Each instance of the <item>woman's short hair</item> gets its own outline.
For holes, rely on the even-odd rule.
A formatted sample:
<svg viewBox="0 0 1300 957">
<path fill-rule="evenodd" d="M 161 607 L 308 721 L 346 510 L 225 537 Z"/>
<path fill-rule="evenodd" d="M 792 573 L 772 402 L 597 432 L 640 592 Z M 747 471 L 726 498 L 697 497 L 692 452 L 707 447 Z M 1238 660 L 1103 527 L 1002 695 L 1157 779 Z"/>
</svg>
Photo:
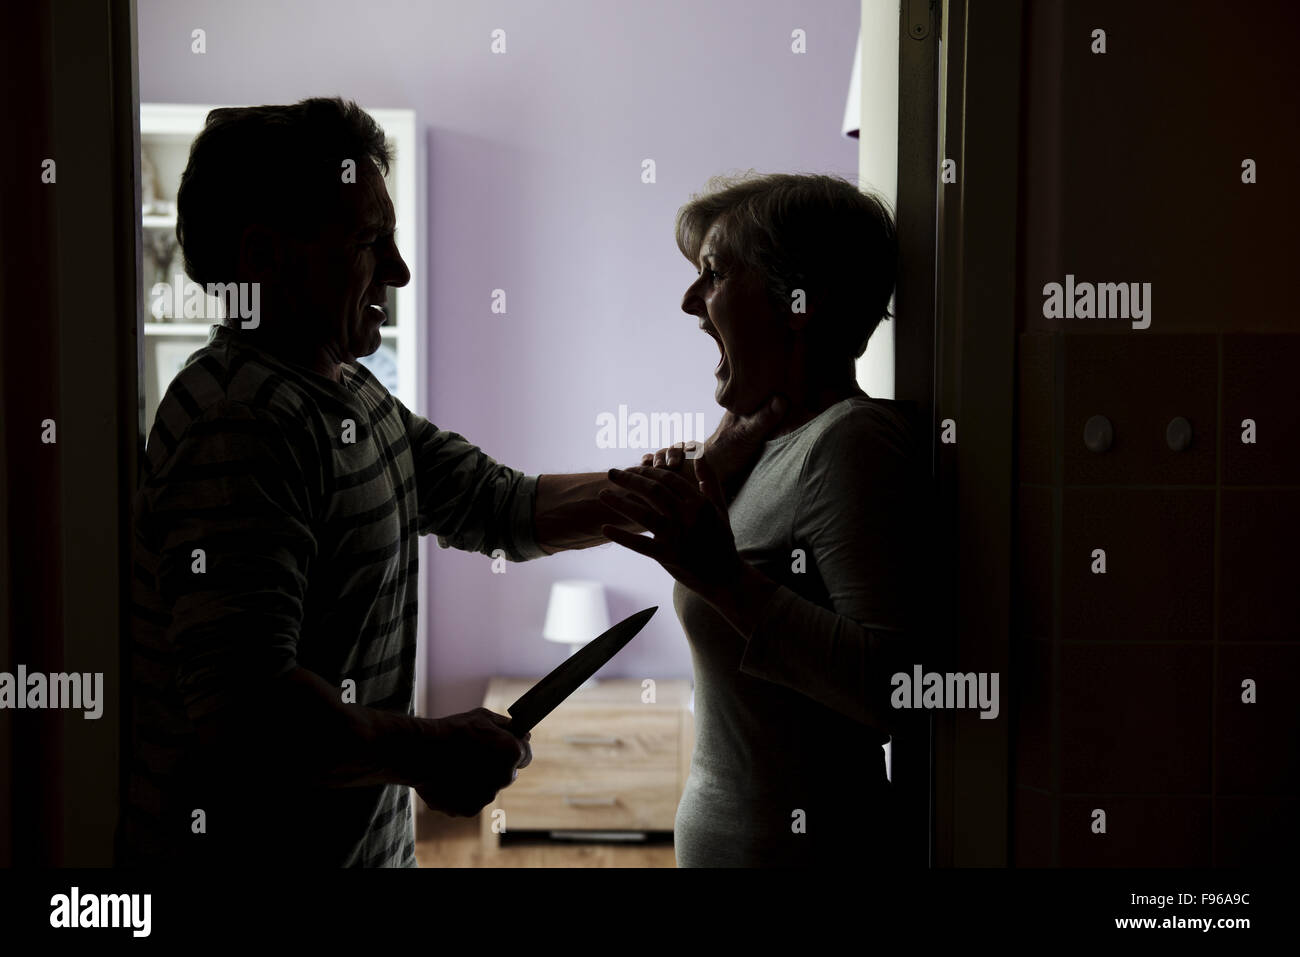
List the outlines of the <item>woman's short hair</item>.
<svg viewBox="0 0 1300 957">
<path fill-rule="evenodd" d="M 386 175 L 393 155 L 379 124 L 354 102 L 336 98 L 310 98 L 295 104 L 213 109 L 207 116 L 205 126 L 193 142 L 178 191 L 176 231 L 188 276 L 198 284 L 234 282 L 241 238 L 246 227 L 257 222 L 283 229 L 295 236 L 310 237 L 335 210 L 336 192 L 343 180 L 342 160 L 353 159 L 359 176 L 363 163 L 372 162 Z"/>
<path fill-rule="evenodd" d="M 791 310 L 797 289 L 803 289 L 812 318 L 808 334 L 833 355 L 861 356 L 881 319 L 889 318 L 888 305 L 894 290 L 898 261 L 897 235 L 892 211 L 881 196 L 861 189 L 841 177 L 822 174 L 758 174 L 752 171 L 715 177 L 677 213 L 676 241 L 683 254 L 698 268 L 700 248 L 709 229 L 720 217 L 724 245 L 717 251 L 761 276 L 775 309 Z"/>
</svg>

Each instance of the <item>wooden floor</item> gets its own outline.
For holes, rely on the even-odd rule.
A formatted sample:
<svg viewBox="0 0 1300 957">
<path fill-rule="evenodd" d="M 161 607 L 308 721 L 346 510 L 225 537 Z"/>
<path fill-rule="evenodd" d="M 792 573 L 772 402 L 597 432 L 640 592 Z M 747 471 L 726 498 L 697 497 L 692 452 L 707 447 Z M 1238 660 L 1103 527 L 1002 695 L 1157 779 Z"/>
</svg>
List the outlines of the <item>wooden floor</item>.
<svg viewBox="0 0 1300 957">
<path fill-rule="evenodd" d="M 676 866 L 672 843 L 644 845 L 640 844 L 580 844 L 561 841 L 507 846 L 485 857 L 481 844 L 479 818 L 452 818 L 426 809 L 417 815 L 416 857 L 420 867 L 656 868 L 672 868 Z"/>
</svg>

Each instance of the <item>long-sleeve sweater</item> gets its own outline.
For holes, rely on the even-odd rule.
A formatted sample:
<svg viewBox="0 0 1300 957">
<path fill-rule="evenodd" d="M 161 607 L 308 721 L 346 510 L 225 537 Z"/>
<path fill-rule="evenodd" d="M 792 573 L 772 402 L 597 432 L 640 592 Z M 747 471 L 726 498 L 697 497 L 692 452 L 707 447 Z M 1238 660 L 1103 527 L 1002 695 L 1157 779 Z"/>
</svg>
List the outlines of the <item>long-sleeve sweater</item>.
<svg viewBox="0 0 1300 957">
<path fill-rule="evenodd" d="M 894 823 L 881 746 L 902 717 L 889 708 L 890 677 L 913 659 L 918 527 L 918 460 L 903 404 L 860 396 L 838 402 L 793 431 L 769 442 L 728 510 L 739 554 L 778 584 L 752 634 L 743 636 L 702 598 L 678 583 L 673 602 L 690 644 L 695 674 L 696 741 L 690 773 L 676 817 L 675 844 L 679 866 L 811 866 L 854 863 L 885 853 Z"/>
</svg>

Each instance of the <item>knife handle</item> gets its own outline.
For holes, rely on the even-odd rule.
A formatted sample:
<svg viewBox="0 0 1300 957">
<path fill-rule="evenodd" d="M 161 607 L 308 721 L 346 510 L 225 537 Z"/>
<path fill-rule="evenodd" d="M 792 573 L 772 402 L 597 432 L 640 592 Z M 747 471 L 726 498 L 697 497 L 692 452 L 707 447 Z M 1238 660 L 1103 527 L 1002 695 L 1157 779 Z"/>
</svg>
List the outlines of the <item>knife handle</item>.
<svg viewBox="0 0 1300 957">
<path fill-rule="evenodd" d="M 530 729 L 522 728 L 519 721 L 513 718 L 505 729 L 522 740 Z"/>
</svg>

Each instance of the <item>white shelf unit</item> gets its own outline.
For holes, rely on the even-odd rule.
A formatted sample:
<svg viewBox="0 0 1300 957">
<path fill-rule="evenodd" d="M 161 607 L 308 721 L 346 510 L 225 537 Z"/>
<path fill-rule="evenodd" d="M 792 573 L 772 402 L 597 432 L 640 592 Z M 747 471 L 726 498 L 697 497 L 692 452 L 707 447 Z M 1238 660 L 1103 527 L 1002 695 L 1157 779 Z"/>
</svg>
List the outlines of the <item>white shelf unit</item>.
<svg viewBox="0 0 1300 957">
<path fill-rule="evenodd" d="M 155 321 L 150 308 L 154 298 L 149 294 L 159 270 L 150 260 L 151 233 L 169 231 L 174 241 L 176 221 L 174 202 L 191 145 L 214 106 L 144 103 L 139 114 L 141 154 L 148 154 L 154 168 L 157 200 L 171 204 L 169 208 L 142 210 L 141 219 L 145 249 L 143 330 L 145 359 L 145 435 L 150 431 L 163 390 L 185 359 L 206 344 L 211 322 Z M 389 350 L 396 373 L 396 387 L 389 390 L 415 413 L 425 414 L 425 352 L 421 250 L 425 247 L 422 207 L 424 200 L 424 157 L 414 111 L 402 109 L 367 109 L 368 113 L 380 124 L 395 152 L 385 183 L 397 216 L 396 244 L 412 275 L 408 285 L 389 291 L 389 322 L 382 328 L 380 353 Z M 427 587 L 423 570 L 428 568 L 427 539 L 420 540 L 420 555 L 416 711 L 425 715 L 426 617 Z M 183 261 L 178 247 L 165 271 L 169 283 L 175 274 L 183 274 Z M 363 360 L 383 383 L 386 377 L 370 356 Z M 422 803 L 411 793 L 415 807 L 422 809 Z"/>
</svg>

